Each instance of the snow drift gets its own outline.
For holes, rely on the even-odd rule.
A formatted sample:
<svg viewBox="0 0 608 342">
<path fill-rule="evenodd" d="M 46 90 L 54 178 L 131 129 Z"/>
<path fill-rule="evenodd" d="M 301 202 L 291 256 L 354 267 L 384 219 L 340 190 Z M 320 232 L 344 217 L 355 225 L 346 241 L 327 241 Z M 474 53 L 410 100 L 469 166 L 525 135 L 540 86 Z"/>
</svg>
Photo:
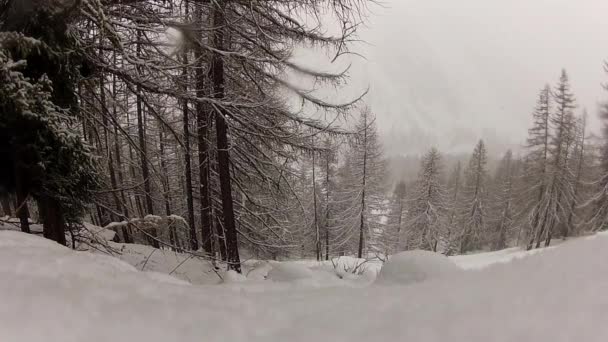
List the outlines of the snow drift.
<svg viewBox="0 0 608 342">
<path fill-rule="evenodd" d="M 313 272 L 307 267 L 303 265 L 295 264 L 288 264 L 278 263 L 272 266 L 274 267 L 268 272 L 267 278 L 273 281 L 280 282 L 291 282 L 300 280 L 305 279 L 309 279 L 313 278 Z"/>
<path fill-rule="evenodd" d="M 315 289 L 294 287 L 289 291 L 277 291 L 271 286 L 264 292 L 249 293 L 244 282 L 237 291 L 228 285 L 187 286 L 138 271 L 121 261 L 84 252 L 75 252 L 39 237 L 16 232 L 2 231 L 0 238 L 0 341 L 39 342 L 118 342 L 263 341 L 411 341 L 421 342 L 438 341 L 494 342 L 507 341 L 607 341 L 608 327 L 605 323 L 608 312 L 608 239 L 604 234 L 594 239 L 578 239 L 538 254 L 487 267 L 478 271 L 462 271 L 438 281 L 429 280 L 404 286 L 373 286 L 362 288 L 339 287 Z"/>
<path fill-rule="evenodd" d="M 420 250 L 413 250 L 399 253 L 391 257 L 383 266 L 376 280 L 376 284 L 397 284 L 406 285 L 420 282 L 431 279 L 438 279 L 448 277 L 456 273 L 461 271 L 459 267 L 442 254 Z"/>
</svg>

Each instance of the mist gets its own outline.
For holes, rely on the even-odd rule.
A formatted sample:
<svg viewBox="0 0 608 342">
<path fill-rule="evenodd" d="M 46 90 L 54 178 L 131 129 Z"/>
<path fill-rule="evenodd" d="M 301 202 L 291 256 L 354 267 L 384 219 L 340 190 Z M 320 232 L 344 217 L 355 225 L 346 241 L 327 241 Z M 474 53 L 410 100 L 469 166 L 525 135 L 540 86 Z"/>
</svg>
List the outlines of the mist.
<svg viewBox="0 0 608 342">
<path fill-rule="evenodd" d="M 469 153 L 479 138 L 485 139 L 491 154 L 497 154 L 509 148 L 518 149 L 524 144 L 538 92 L 547 83 L 554 85 L 563 67 L 568 71 L 578 103 L 577 114 L 588 108 L 591 131 L 598 131 L 597 105 L 608 97 L 601 85 L 607 80 L 602 65 L 608 55 L 608 49 L 603 32 L 608 32 L 608 22 L 604 19 L 608 9 L 608 2 L 601 0 L 566 1 L 562 0 L 464 0 L 455 2 L 450 0 L 388 0 L 371 8 L 373 13 L 359 35 L 363 42 L 355 50 L 366 58 L 354 60 L 351 81 L 352 94 L 367 86 L 371 89 L 365 100 L 373 108 L 381 135 L 388 155 L 420 154 L 433 145 L 446 153 Z"/>
</svg>

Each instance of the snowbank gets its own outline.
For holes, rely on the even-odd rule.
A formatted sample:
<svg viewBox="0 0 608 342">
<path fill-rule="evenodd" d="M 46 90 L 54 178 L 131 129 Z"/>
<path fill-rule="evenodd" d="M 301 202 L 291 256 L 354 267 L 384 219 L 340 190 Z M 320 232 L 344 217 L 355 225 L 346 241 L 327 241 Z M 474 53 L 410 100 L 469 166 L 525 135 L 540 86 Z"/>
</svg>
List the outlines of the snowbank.
<svg viewBox="0 0 608 342">
<path fill-rule="evenodd" d="M 268 273 L 267 278 L 273 281 L 280 282 L 287 282 L 313 278 L 313 272 L 306 266 L 293 263 L 277 263 L 273 265 L 273 267 Z"/>
<path fill-rule="evenodd" d="M 83 252 L 76 252 L 36 236 L 0 230 L 0 341 L 39 342 L 130 342 L 135 341 L 158 342 L 242 341 L 263 342 L 281 341 L 306 342 L 323 340 L 351 342 L 366 341 L 409 341 L 424 342 L 455 341 L 478 342 L 544 341 L 561 342 L 571 341 L 600 342 L 608 340 L 608 326 L 604 323 L 608 315 L 608 236 L 577 240 L 544 252 L 472 272 L 463 271 L 442 281 L 428 281 L 401 286 L 373 286 L 362 288 L 336 287 L 315 289 L 294 287 L 289 291 L 276 291 L 272 281 L 263 281 L 267 291 L 256 293 L 235 290 L 226 285 L 186 286 L 156 279 L 119 260 Z"/>
<path fill-rule="evenodd" d="M 229 284 L 236 283 L 240 283 L 245 282 L 247 278 L 244 275 L 240 274 L 233 270 L 228 270 L 230 271 L 225 272 L 223 276 L 223 283 Z"/>
<path fill-rule="evenodd" d="M 210 261 L 197 258 L 187 253 L 179 253 L 166 249 L 157 249 L 150 246 L 135 244 L 111 243 L 110 241 L 109 245 L 120 253 L 115 256 L 140 270 L 168 274 L 174 277 L 193 284 L 218 284 L 223 280 L 216 274 Z"/>
<path fill-rule="evenodd" d="M 406 285 L 421 282 L 432 279 L 437 279 L 449 277 L 461 271 L 459 267 L 442 254 L 428 251 L 417 250 L 398 253 L 391 257 L 381 269 L 376 281 L 377 284 L 395 284 Z"/>
<path fill-rule="evenodd" d="M 451 260 L 460 267 L 467 270 L 475 270 L 484 268 L 499 263 L 508 263 L 515 259 L 523 258 L 537 253 L 541 253 L 554 247 L 534 249 L 527 251 L 519 247 L 514 247 L 497 251 L 463 255 L 451 256 L 450 259 Z"/>
</svg>

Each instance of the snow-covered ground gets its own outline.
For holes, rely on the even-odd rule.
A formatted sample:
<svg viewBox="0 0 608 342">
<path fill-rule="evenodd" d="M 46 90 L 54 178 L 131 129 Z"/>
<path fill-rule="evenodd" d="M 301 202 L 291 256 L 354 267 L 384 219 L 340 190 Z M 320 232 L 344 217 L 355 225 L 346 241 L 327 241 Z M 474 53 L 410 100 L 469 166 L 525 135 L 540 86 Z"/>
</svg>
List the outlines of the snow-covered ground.
<svg viewBox="0 0 608 342">
<path fill-rule="evenodd" d="M 159 272 L 151 255 L 145 268 L 142 263 L 137 267 L 113 257 L 87 252 L 76 252 L 39 237 L 12 231 L 0 231 L 0 341 L 17 342 L 176 341 L 357 341 L 582 341 L 608 341 L 608 262 L 608 235 L 577 239 L 537 254 L 508 251 L 452 258 L 460 267 L 480 269 L 476 271 L 461 270 L 439 278 L 431 278 L 409 285 L 376 285 L 369 276 L 340 276 L 325 264 L 283 263 L 252 262 L 248 269 L 249 278 L 222 275 L 227 281 L 218 285 L 194 285 Z M 158 272 L 140 272 L 142 268 Z"/>
<path fill-rule="evenodd" d="M 522 250 L 519 246 L 498 251 L 463 255 L 451 256 L 450 259 L 459 266 L 464 269 L 472 270 L 485 268 L 486 267 L 498 263 L 507 263 L 513 260 L 525 257 L 532 254 L 540 253 L 547 250 L 547 249 L 535 249 L 528 251 Z M 554 247 L 549 247 L 549 249 Z"/>
</svg>

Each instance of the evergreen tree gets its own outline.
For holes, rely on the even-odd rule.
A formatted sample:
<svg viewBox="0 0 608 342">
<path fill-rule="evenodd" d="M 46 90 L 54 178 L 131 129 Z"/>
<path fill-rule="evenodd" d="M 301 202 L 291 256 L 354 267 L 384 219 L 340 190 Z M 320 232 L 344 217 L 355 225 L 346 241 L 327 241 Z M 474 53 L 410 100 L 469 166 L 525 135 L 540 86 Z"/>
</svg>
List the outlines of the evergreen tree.
<svg viewBox="0 0 608 342">
<path fill-rule="evenodd" d="M 28 231 L 26 214 L 24 210 L 29 195 L 36 200 L 44 229 L 44 236 L 61 244 L 66 244 L 65 229 L 80 221 L 85 206 L 91 199 L 93 190 L 98 186 L 96 167 L 90 149 L 73 130 L 75 119 L 79 113 L 76 92 L 77 81 L 86 69 L 67 24 L 73 9 L 61 3 L 45 3 L 38 6 L 21 6 L 11 1 L 0 15 L 0 61 L 0 150 L 6 153 L 2 165 L 4 186 L 17 194 L 17 215 L 21 217 L 23 231 Z"/>
</svg>

